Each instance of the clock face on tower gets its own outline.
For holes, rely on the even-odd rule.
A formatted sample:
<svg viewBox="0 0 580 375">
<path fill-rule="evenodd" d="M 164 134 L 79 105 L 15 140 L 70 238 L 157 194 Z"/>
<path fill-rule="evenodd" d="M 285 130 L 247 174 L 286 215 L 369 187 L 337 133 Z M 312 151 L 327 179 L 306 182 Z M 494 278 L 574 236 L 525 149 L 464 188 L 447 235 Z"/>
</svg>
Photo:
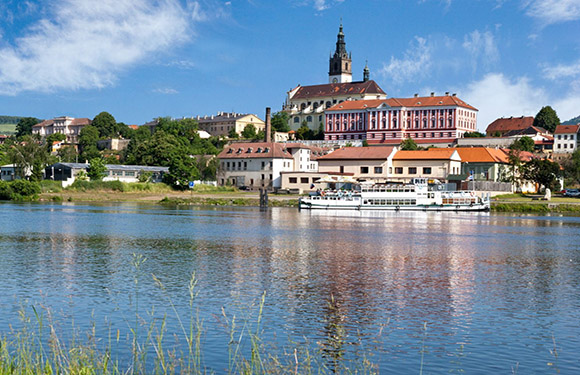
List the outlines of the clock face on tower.
<svg viewBox="0 0 580 375">
<path fill-rule="evenodd" d="M 333 83 L 338 83 L 338 79 L 335 77 L 334 79 L 333 77 L 333 81 L 332 79 Z"/>
</svg>

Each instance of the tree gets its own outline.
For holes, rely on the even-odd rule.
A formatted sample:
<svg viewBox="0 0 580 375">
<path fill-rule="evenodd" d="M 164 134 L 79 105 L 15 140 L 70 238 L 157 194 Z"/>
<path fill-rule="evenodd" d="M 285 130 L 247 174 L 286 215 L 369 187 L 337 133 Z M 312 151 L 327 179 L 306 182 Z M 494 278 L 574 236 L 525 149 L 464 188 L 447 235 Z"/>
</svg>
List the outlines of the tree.
<svg viewBox="0 0 580 375">
<path fill-rule="evenodd" d="M 89 125 L 82 128 L 79 136 L 80 158 L 81 160 L 86 161 L 99 157 L 100 153 L 97 148 L 97 142 L 99 138 L 99 133 L 98 129 L 91 125 Z"/>
<path fill-rule="evenodd" d="M 231 127 L 228 133 L 228 137 L 232 139 L 237 139 L 239 138 L 239 134 L 236 131 L 235 127 Z"/>
<path fill-rule="evenodd" d="M 252 124 L 247 124 L 241 134 L 242 137 L 246 139 L 255 139 L 257 134 L 255 126 Z"/>
<path fill-rule="evenodd" d="M 463 135 L 464 138 L 478 138 L 485 137 L 486 135 L 480 132 L 476 131 L 472 132 L 465 132 Z"/>
<path fill-rule="evenodd" d="M 525 151 L 529 152 L 533 152 L 534 150 L 535 143 L 534 143 L 533 139 L 527 136 L 524 136 L 520 138 L 515 140 L 510 147 L 510 149 L 515 150 Z"/>
<path fill-rule="evenodd" d="M 101 181 L 106 174 L 107 169 L 104 162 L 102 158 L 98 157 L 90 160 L 89 165 L 89 167 L 87 173 L 88 177 L 93 181 Z"/>
<path fill-rule="evenodd" d="M 572 184 L 580 184 L 580 149 L 578 149 L 573 152 L 570 158 L 563 162 L 564 173 L 566 178 L 572 180 Z"/>
<path fill-rule="evenodd" d="M 560 124 L 560 120 L 557 115 L 556 111 L 549 106 L 544 106 L 537 114 L 534 119 L 533 126 L 540 127 L 545 129 L 553 133 L 558 125 Z"/>
<path fill-rule="evenodd" d="M 559 164 L 546 159 L 533 159 L 523 164 L 523 178 L 526 180 L 532 181 L 539 185 L 555 190 L 557 187 L 557 179 L 560 172 L 560 168 Z"/>
<path fill-rule="evenodd" d="M 44 169 L 48 164 L 49 158 L 49 154 L 45 144 L 35 137 L 27 135 L 22 138 L 19 142 L 12 144 L 9 153 L 10 161 L 15 165 L 15 169 L 18 176 L 23 179 L 26 178 L 27 171 L 31 173 L 30 179 L 34 181 L 38 181 L 42 180 Z"/>
<path fill-rule="evenodd" d="M 74 146 L 63 146 L 57 151 L 57 155 L 59 158 L 61 162 L 76 162 L 78 159 L 78 154 Z"/>
<path fill-rule="evenodd" d="M 118 129 L 117 123 L 115 119 L 110 113 L 106 112 L 101 112 L 94 118 L 91 125 L 97 129 L 99 134 L 99 137 L 104 138 L 109 138 L 117 136 L 119 132 L 119 127 Z"/>
<path fill-rule="evenodd" d="M 289 117 L 287 112 L 280 111 L 273 114 L 271 119 L 271 123 L 272 127 L 275 131 L 284 132 L 288 132 L 291 130 L 289 124 L 288 125 Z"/>
<path fill-rule="evenodd" d="M 19 137 L 32 134 L 32 127 L 37 124 L 41 122 L 42 121 L 38 119 L 33 117 L 24 117 L 19 120 L 16 126 L 16 136 Z"/>
<path fill-rule="evenodd" d="M 306 123 L 303 123 L 300 128 L 296 130 L 296 138 L 302 140 L 309 140 L 314 138 L 314 132 L 308 127 Z"/>
<path fill-rule="evenodd" d="M 407 138 L 401 142 L 400 146 L 400 150 L 409 151 L 411 151 L 418 150 L 418 146 L 415 141 L 411 138 Z"/>
</svg>

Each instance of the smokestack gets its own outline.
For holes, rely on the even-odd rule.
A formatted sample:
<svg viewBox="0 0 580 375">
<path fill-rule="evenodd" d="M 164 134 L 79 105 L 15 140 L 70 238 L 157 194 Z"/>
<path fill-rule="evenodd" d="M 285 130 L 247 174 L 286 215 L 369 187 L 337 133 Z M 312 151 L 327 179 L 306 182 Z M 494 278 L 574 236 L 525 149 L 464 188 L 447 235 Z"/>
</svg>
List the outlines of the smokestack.
<svg viewBox="0 0 580 375">
<path fill-rule="evenodd" d="M 272 142 L 271 137 L 271 109 L 270 107 L 266 107 L 265 122 L 265 142 Z"/>
</svg>

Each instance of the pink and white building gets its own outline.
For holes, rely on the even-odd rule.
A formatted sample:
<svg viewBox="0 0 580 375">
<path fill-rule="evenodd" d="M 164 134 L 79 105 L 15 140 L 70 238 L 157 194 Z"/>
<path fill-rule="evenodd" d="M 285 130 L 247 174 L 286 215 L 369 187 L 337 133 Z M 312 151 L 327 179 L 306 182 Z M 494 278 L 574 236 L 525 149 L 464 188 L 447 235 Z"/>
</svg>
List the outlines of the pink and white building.
<svg viewBox="0 0 580 375">
<path fill-rule="evenodd" d="M 454 95 L 436 96 L 432 93 L 430 97 L 395 98 L 371 100 L 345 101 L 325 110 L 325 140 L 366 140 L 368 144 L 382 144 L 391 145 L 398 144 L 406 138 L 412 138 L 417 143 L 450 143 L 458 138 L 462 138 L 464 133 L 477 131 L 477 109 L 466 103 Z"/>
</svg>

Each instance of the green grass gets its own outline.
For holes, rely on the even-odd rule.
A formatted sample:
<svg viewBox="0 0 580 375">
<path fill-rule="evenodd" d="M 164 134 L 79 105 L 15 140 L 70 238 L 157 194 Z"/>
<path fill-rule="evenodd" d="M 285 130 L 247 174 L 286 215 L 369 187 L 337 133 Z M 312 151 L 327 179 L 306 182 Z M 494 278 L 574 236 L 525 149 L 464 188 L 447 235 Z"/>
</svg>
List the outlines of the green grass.
<svg viewBox="0 0 580 375">
<path fill-rule="evenodd" d="M 9 135 L 14 135 L 16 132 L 16 124 L 0 124 L 0 134 Z"/>
<path fill-rule="evenodd" d="M 193 189 L 192 189 L 194 193 L 227 193 L 236 192 L 240 191 L 235 187 L 231 186 L 217 186 L 202 184 L 197 184 L 199 185 L 195 185 Z"/>
<path fill-rule="evenodd" d="M 63 190 L 68 191 L 80 191 L 84 192 L 89 191 L 106 191 L 129 192 L 147 192 L 160 193 L 172 191 L 171 187 L 162 183 L 127 183 L 119 181 L 90 181 L 76 180 L 72 185 Z"/>
<path fill-rule="evenodd" d="M 174 205 L 185 205 L 208 206 L 243 206 L 256 207 L 260 205 L 259 199 L 249 198 L 224 198 L 202 197 L 180 198 L 171 198 L 165 197 L 159 202 L 163 204 Z M 298 207 L 298 199 L 286 200 L 269 199 L 268 203 L 270 207 Z"/>
</svg>

